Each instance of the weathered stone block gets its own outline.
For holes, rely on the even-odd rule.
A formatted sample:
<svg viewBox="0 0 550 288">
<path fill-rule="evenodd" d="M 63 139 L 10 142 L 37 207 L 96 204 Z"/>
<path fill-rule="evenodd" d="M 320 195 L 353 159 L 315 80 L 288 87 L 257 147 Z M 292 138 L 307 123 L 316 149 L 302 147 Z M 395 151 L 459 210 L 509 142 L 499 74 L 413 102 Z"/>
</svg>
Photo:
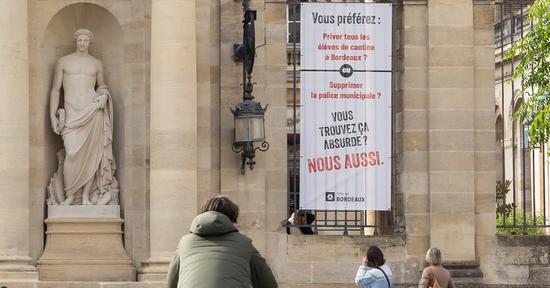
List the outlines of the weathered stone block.
<svg viewBox="0 0 550 288">
<path fill-rule="evenodd" d="M 470 97 L 474 92 L 474 88 L 440 88 L 442 89 L 431 88 L 429 91 L 429 102 L 430 108 L 435 109 L 474 109 L 474 97 Z"/>
<path fill-rule="evenodd" d="M 450 192 L 442 193 L 438 191 L 433 191 L 432 189 L 430 197 L 430 212 L 433 214 L 442 214 L 447 213 L 451 214 L 456 213 L 461 213 L 474 212 L 474 202 L 473 191 L 454 192 Z"/>
<path fill-rule="evenodd" d="M 402 112 L 403 118 L 403 131 L 411 130 L 422 131 L 426 131 L 428 127 L 428 113 L 423 109 L 408 109 Z"/>
<path fill-rule="evenodd" d="M 414 46 L 427 46 L 427 43 L 428 35 L 426 26 L 411 26 L 406 25 L 404 28 L 403 39 L 403 43 L 405 47 Z"/>
<path fill-rule="evenodd" d="M 480 67 L 476 66 L 474 71 L 475 73 L 475 88 L 494 88 L 490 80 L 494 80 L 494 69 L 482 66 Z M 488 65 L 488 64 L 485 58 L 485 63 L 478 63 L 482 61 L 476 61 L 476 64 L 484 65 Z M 489 97 L 489 95 L 485 95 L 485 97 Z"/>
<path fill-rule="evenodd" d="M 472 170 L 471 172 L 465 171 L 455 171 L 451 172 L 432 172 L 430 175 L 430 191 L 435 192 L 441 192 L 445 193 L 450 192 L 458 192 L 473 191 L 474 174 Z"/>
<path fill-rule="evenodd" d="M 475 134 L 475 150 L 478 151 L 483 151 L 487 152 L 489 151 L 494 152 L 495 150 L 495 145 L 494 141 L 495 137 L 495 132 L 492 128 L 488 131 L 476 131 Z M 478 122 L 476 120 L 476 127 Z M 480 118 L 484 118 L 486 117 L 482 117 Z"/>
<path fill-rule="evenodd" d="M 424 109 L 427 107 L 428 101 L 428 94 L 426 89 L 407 89 L 402 91 L 403 104 L 403 108 L 406 109 Z"/>
<path fill-rule="evenodd" d="M 408 5 L 404 7 L 403 12 L 403 24 L 407 26 L 427 26 L 427 13 L 428 11 L 426 6 L 416 6 Z"/>
<path fill-rule="evenodd" d="M 473 88 L 474 84 L 473 69 L 469 67 L 444 67 L 446 68 L 438 67 L 430 67 L 429 72 L 429 76 L 430 88 Z M 472 97 L 472 94 L 464 94 L 464 97 Z"/>
<path fill-rule="evenodd" d="M 428 79 L 427 70 L 424 68 L 412 68 L 406 67 L 403 72 L 402 75 L 401 88 L 405 90 L 408 89 L 424 89 L 428 87 Z"/>
<path fill-rule="evenodd" d="M 421 170 L 419 166 L 418 172 L 413 172 L 403 173 L 399 176 L 401 188 L 399 191 L 408 195 L 411 194 L 422 194 L 426 195 L 428 190 L 428 172 L 420 172 Z"/>
<path fill-rule="evenodd" d="M 451 22 L 453 26 L 469 26 L 473 25 L 473 2 L 469 1 L 462 1 L 440 0 L 432 1 L 428 1 L 428 17 L 430 26 L 443 25 L 450 25 Z"/>
<path fill-rule="evenodd" d="M 462 47 L 432 46 L 429 50 L 429 55 L 428 57 L 430 66 L 435 67 L 440 66 L 445 67 L 449 67 L 456 66 L 458 67 L 471 66 L 474 64 L 474 55 L 472 47 Z"/>
<path fill-rule="evenodd" d="M 429 134 L 429 151 L 472 151 L 475 149 L 474 140 L 474 134 L 470 131 L 463 131 L 441 130 L 432 130 Z"/>
<path fill-rule="evenodd" d="M 313 263 L 312 266 L 312 281 L 315 283 L 353 283 L 353 277 L 350 277 L 350 270 L 355 272 L 359 265 L 360 264 L 348 263 L 340 263 L 336 266 L 332 263 Z M 353 275 L 352 271 L 351 275 Z"/>
<path fill-rule="evenodd" d="M 476 171 L 476 176 L 475 185 L 476 193 L 486 193 L 490 194 L 494 193 L 496 180 L 495 173 L 494 171 Z M 500 168 L 502 167 L 497 167 Z"/>
<path fill-rule="evenodd" d="M 489 212 L 481 213 L 476 213 L 475 217 L 476 219 L 476 236 L 487 235 L 495 235 L 496 233 L 496 225 L 495 212 L 487 211 Z M 477 203 L 476 201 L 476 205 L 477 207 Z M 476 199 L 477 201 L 477 196 Z"/>
<path fill-rule="evenodd" d="M 406 199 L 405 203 L 407 213 L 414 214 L 420 214 L 427 213 L 429 212 L 428 207 L 429 207 L 428 203 L 429 203 L 427 195 L 417 194 L 407 194 L 405 195 Z"/>
<path fill-rule="evenodd" d="M 543 264 L 544 262 L 548 263 L 549 247 L 547 246 L 509 246 L 507 247 L 502 247 L 497 250 L 497 254 L 500 260 L 504 263 L 509 264 L 520 265 Z"/>
<path fill-rule="evenodd" d="M 408 172 L 412 172 L 427 171 L 428 167 L 428 152 L 404 152 L 402 158 L 403 171 Z"/>
<path fill-rule="evenodd" d="M 433 213 L 430 218 L 430 225 L 431 245 L 440 248 L 442 252 L 444 261 L 470 261 L 475 260 L 475 221 L 472 206 L 472 211 L 463 213 L 453 213 L 437 214 Z"/>
<path fill-rule="evenodd" d="M 430 171 L 474 171 L 474 152 L 430 152 Z"/>
<path fill-rule="evenodd" d="M 493 217 L 496 209 L 495 197 L 495 193 L 487 193 L 491 191 L 476 191 L 475 197 L 476 209 L 476 213 L 489 213 L 493 212 Z"/>
<path fill-rule="evenodd" d="M 403 151 L 427 151 L 428 145 L 428 133 L 421 131 L 405 131 L 401 134 L 402 143 L 402 147 Z"/>
<path fill-rule="evenodd" d="M 472 26 L 439 25 L 435 26 L 430 24 L 429 28 L 429 45 L 438 46 L 473 46 L 473 30 Z M 451 21 L 450 19 L 445 21 Z"/>
<path fill-rule="evenodd" d="M 409 235 L 428 235 L 430 230 L 429 223 L 429 216 L 426 214 L 409 214 L 406 218 L 406 223 L 407 231 Z"/>
<path fill-rule="evenodd" d="M 475 61 L 475 65 L 476 69 L 492 69 L 492 73 L 494 74 L 495 57 L 494 54 L 494 48 L 491 44 L 491 46 L 478 46 L 474 47 Z M 490 83 L 484 82 L 482 83 L 490 87 Z"/>
<path fill-rule="evenodd" d="M 543 266 L 532 266 L 530 267 L 529 278 L 529 284 L 548 285 L 549 282 L 550 284 L 550 267 L 547 265 Z"/>
<path fill-rule="evenodd" d="M 454 110 L 431 110 L 429 113 L 429 125 L 430 129 L 450 129 L 448 130 L 457 129 L 465 130 L 474 128 L 474 111 L 469 109 L 461 110 L 456 109 Z"/>
<path fill-rule="evenodd" d="M 365 256 L 361 252 L 359 247 L 358 246 L 346 245 L 340 245 L 335 247 L 335 261 L 341 263 L 341 262 L 356 263 L 360 263 L 361 259 Z M 386 250 L 384 251 L 385 257 L 387 257 Z"/>
<path fill-rule="evenodd" d="M 475 157 L 476 171 L 494 171 L 496 166 L 495 159 L 495 152 L 493 151 L 481 151 L 475 153 Z"/>
<path fill-rule="evenodd" d="M 491 5 L 475 5 L 474 3 L 473 8 L 473 17 L 474 27 L 477 28 L 485 28 L 490 27 L 495 23 L 494 14 L 495 10 L 493 6 Z"/>
</svg>

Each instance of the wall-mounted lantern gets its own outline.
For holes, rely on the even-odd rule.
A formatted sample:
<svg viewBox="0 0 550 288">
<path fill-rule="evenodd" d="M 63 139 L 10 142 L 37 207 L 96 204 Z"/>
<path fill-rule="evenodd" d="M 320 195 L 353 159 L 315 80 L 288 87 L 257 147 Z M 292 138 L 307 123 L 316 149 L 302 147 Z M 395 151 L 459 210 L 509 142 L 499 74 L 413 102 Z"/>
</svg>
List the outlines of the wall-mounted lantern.
<svg viewBox="0 0 550 288">
<path fill-rule="evenodd" d="M 241 174 L 245 175 L 245 164 L 248 164 L 249 168 L 253 169 L 256 163 L 254 159 L 256 150 L 265 151 L 269 150 L 269 143 L 265 141 L 265 122 L 264 115 L 268 105 L 263 108 L 259 102 L 254 101 L 253 92 L 253 84 L 251 80 L 254 63 L 255 51 L 255 35 L 254 22 L 256 19 L 256 11 L 249 8 L 249 0 L 243 0 L 243 43 L 235 44 L 233 58 L 237 62 L 243 62 L 243 101 L 230 109 L 234 116 L 234 124 L 235 129 L 233 146 L 232 148 L 235 153 L 241 153 Z M 255 144 L 260 146 L 254 146 Z"/>
</svg>

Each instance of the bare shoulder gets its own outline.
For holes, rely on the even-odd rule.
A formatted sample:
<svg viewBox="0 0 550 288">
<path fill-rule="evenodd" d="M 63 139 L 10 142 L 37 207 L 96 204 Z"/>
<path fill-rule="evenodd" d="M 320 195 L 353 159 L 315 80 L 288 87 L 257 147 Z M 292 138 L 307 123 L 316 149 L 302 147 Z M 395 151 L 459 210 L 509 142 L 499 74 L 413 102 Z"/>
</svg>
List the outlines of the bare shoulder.
<svg viewBox="0 0 550 288">
<path fill-rule="evenodd" d="M 62 57 L 57 60 L 57 64 L 55 64 L 59 67 L 63 67 L 64 66 L 66 62 L 70 60 L 72 54 L 68 54 L 70 55 L 66 55 Z"/>
<path fill-rule="evenodd" d="M 103 66 L 102 60 L 101 62 L 99 59 L 98 59 L 90 55 L 89 56 L 91 60 L 92 58 L 92 61 L 98 66 L 96 67 L 102 68 Z"/>
</svg>

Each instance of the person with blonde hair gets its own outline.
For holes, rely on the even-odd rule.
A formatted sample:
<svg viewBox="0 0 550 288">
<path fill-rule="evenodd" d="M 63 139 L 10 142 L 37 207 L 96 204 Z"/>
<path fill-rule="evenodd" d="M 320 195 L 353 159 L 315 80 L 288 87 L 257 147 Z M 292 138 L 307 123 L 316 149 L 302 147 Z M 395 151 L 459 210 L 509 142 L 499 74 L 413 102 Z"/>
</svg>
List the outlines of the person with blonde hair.
<svg viewBox="0 0 550 288">
<path fill-rule="evenodd" d="M 452 280 L 450 272 L 441 265 L 441 251 L 437 248 L 432 247 L 427 251 L 426 256 L 426 261 L 429 266 L 424 269 L 419 283 L 418 288 L 431 288 L 429 287 L 438 288 L 454 288 L 456 287 Z"/>
<path fill-rule="evenodd" d="M 239 232 L 235 226 L 239 213 L 239 207 L 227 197 L 222 195 L 218 195 L 208 199 L 202 207 L 199 215 L 195 217 L 190 228 L 190 233 L 182 237 L 177 247 L 175 255 L 172 259 L 167 277 L 167 288 L 216 288 L 220 287 L 229 288 L 277 288 L 278 284 L 271 270 L 264 259 L 252 244 L 252 240 Z"/>
</svg>

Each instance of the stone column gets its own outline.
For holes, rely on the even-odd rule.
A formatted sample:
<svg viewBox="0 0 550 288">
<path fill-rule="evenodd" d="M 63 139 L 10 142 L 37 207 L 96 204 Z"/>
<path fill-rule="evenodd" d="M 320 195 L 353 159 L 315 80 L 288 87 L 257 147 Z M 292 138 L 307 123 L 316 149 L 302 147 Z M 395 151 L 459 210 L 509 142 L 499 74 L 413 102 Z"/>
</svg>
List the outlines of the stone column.
<svg viewBox="0 0 550 288">
<path fill-rule="evenodd" d="M 0 237 L 0 284 L 4 284 L 3 279 L 37 279 L 36 268 L 31 264 L 29 233 L 30 227 L 29 172 L 29 155 L 30 151 L 29 132 L 29 95 L 28 91 L 29 83 L 28 56 L 28 16 L 27 1 L 0 0 L 0 86 L 2 90 L 0 94 L 0 165 L 0 227 L 2 227 L 2 237 Z"/>
<path fill-rule="evenodd" d="M 145 262 L 140 281 L 164 280 L 170 259 L 181 236 L 187 233 L 190 224 L 197 211 L 197 110 L 196 9 L 194 0 L 152 0 L 151 69 L 150 171 L 150 258 Z"/>
<path fill-rule="evenodd" d="M 472 261 L 476 259 L 475 232 L 475 200 L 476 142 L 474 91 L 474 51 L 473 2 L 469 0 L 429 0 L 428 5 L 428 23 L 429 27 L 428 48 L 429 118 L 428 122 L 429 136 L 429 174 L 430 246 L 440 248 L 443 254 L 444 261 Z"/>
<path fill-rule="evenodd" d="M 475 107 L 476 149 L 475 193 L 476 227 L 476 256 L 479 260 L 481 268 L 485 275 L 498 273 L 490 271 L 498 270 L 501 263 L 495 257 L 498 245 L 496 236 L 495 201 L 495 185 L 496 181 L 495 162 L 496 153 L 493 145 L 495 137 L 495 86 L 494 82 L 495 64 L 494 31 L 493 25 L 494 21 L 494 5 L 493 1 L 475 1 L 473 6 L 474 20 L 474 45 L 475 55 L 474 59 L 475 67 L 475 98 L 474 103 Z M 501 171 L 500 166 L 496 171 Z"/>
<path fill-rule="evenodd" d="M 429 142 L 428 123 L 429 119 L 428 64 L 428 9 L 426 0 L 405 0 L 403 4 L 403 36 L 402 40 L 403 46 L 403 69 L 400 80 L 402 111 L 398 119 L 402 122 L 401 129 L 397 131 L 401 136 L 402 161 L 398 161 L 397 168 L 400 173 L 398 186 L 403 194 L 407 237 L 407 255 L 416 257 L 415 265 L 420 269 L 423 265 L 426 251 L 429 246 L 430 239 L 429 216 L 430 218 L 429 201 Z"/>
</svg>

